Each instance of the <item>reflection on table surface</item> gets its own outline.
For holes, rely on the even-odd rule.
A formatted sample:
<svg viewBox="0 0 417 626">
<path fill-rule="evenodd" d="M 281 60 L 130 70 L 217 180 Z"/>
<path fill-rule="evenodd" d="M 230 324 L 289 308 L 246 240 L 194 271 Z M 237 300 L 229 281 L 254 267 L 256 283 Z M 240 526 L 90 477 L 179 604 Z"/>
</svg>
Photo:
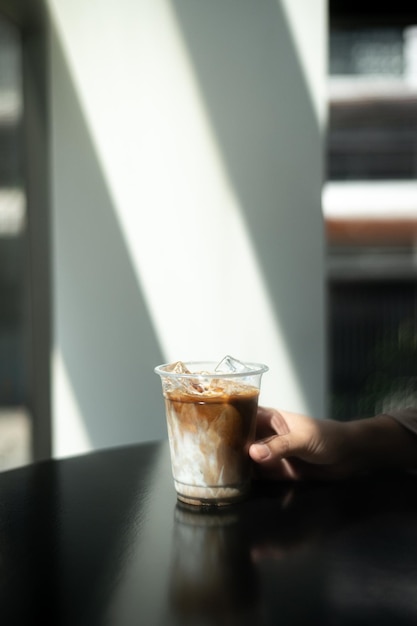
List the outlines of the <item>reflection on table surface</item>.
<svg viewBox="0 0 417 626">
<path fill-rule="evenodd" d="M 170 595 L 171 611 L 179 624 L 213 623 L 238 624 L 396 624 L 417 623 L 417 533 L 416 480 L 402 476 L 398 484 L 395 480 L 359 481 L 340 484 L 276 485 L 260 486 L 251 500 L 232 511 L 206 514 L 183 510 L 177 505 L 175 515 Z"/>
<path fill-rule="evenodd" d="M 102 625 L 242 625 L 359 624 L 400 625 L 417 624 L 417 477 L 410 475 L 386 475 L 341 483 L 255 484 L 251 497 L 241 504 L 219 510 L 198 511 L 177 503 L 172 482 L 167 444 L 149 444 L 104 452 L 59 462 L 43 463 L 0 475 L 0 610 L 5 624 Z"/>
</svg>

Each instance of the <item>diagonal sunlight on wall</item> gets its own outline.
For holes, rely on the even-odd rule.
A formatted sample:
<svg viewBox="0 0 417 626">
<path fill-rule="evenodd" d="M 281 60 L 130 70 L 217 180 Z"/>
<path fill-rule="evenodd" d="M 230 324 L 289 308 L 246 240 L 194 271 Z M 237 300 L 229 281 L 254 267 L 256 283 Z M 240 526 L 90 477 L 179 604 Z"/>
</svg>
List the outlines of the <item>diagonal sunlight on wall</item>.
<svg viewBox="0 0 417 626">
<path fill-rule="evenodd" d="M 272 371 L 264 377 L 261 402 L 324 416 L 323 247 L 320 198 L 322 178 L 320 130 L 303 73 L 313 71 L 322 74 L 321 62 L 301 68 L 289 20 L 307 19 L 301 11 L 286 15 L 275 0 L 232 0 L 214 5 L 183 0 L 89 0 L 49 0 L 51 27 L 52 164 L 55 346 L 76 401 L 67 403 L 59 360 L 54 365 L 55 448 L 68 455 L 88 446 L 95 447 L 165 437 L 162 396 L 152 369 L 157 359 L 218 359 L 230 352 L 238 358 L 266 362 Z M 325 0 L 296 0 L 304 10 L 320 47 Z M 66 446 L 66 427 L 78 434 L 78 443 Z M 75 426 L 68 425 L 72 412 Z"/>
<path fill-rule="evenodd" d="M 59 396 L 62 414 L 59 424 L 64 424 L 65 428 L 64 433 L 56 429 L 53 430 L 53 445 L 54 455 L 58 457 L 63 456 L 70 450 L 80 454 L 92 450 L 92 445 L 87 430 L 83 422 L 81 412 L 77 402 L 76 394 L 72 386 L 71 381 L 64 363 L 60 352 L 55 348 L 52 355 L 52 365 L 55 377 L 55 383 L 53 391 L 53 396 Z"/>
<path fill-rule="evenodd" d="M 327 116 L 327 102 L 326 83 L 315 69 L 317 66 L 322 67 L 327 75 L 327 45 L 317 46 L 317 23 L 322 28 L 319 37 L 319 41 L 327 42 L 328 24 L 328 12 L 324 10 L 321 22 L 315 22 L 315 29 L 312 29 L 308 11 L 318 10 L 313 1 L 306 4 L 304 0 L 281 0 L 281 4 L 287 18 L 287 22 L 291 27 L 291 31 L 304 77 L 319 126 L 324 129 Z"/>
<path fill-rule="evenodd" d="M 163 360 L 152 322 L 116 216 L 117 211 L 110 194 L 58 36 L 52 26 L 50 34 L 51 63 L 50 67 L 52 220 L 53 336 L 55 349 L 59 352 L 77 399 L 78 414 L 68 410 L 65 394 L 59 393 L 59 372 L 52 368 L 53 427 L 55 447 L 60 449 L 60 456 L 73 454 L 84 448 L 84 440 L 77 441 L 71 421 L 82 422 L 88 434 L 93 449 L 162 438 L 167 435 L 160 384 L 151 367 Z"/>
<path fill-rule="evenodd" d="M 138 278 L 144 292 L 166 360 L 207 357 L 217 359 L 229 352 L 241 358 L 268 362 L 272 373 L 263 384 L 263 398 L 266 403 L 276 402 L 276 379 L 278 375 L 286 405 L 305 411 L 303 396 L 275 314 L 234 193 L 225 175 L 221 155 L 215 142 L 169 3 L 162 1 L 129 3 L 129 18 L 116 0 L 104 4 L 50 0 L 50 6 L 96 148 Z M 98 49 L 92 42 L 98 38 Z"/>
<path fill-rule="evenodd" d="M 323 175 L 323 147 L 322 132 L 312 98 L 311 89 L 320 87 L 323 95 L 325 82 L 324 65 L 326 39 L 323 26 L 325 22 L 325 4 L 319 0 L 294 0 L 290 21 L 277 0 L 233 0 L 214 7 L 207 3 L 190 3 L 186 0 L 171 0 L 183 37 L 210 123 L 210 127 L 221 153 L 222 164 L 239 203 L 239 214 L 250 234 L 251 249 L 258 262 L 268 298 L 278 319 L 286 351 L 278 355 L 284 375 L 275 388 L 275 402 L 293 402 L 293 396 L 286 397 L 286 371 L 296 372 L 297 382 L 302 391 L 304 405 L 315 415 L 323 415 L 324 360 L 324 252 L 323 219 L 320 200 Z M 304 41 L 301 51 L 295 44 L 294 25 L 298 41 L 305 36 L 307 22 L 309 50 Z M 305 78 L 307 71 L 315 74 L 307 85 Z M 301 63 L 299 58 L 309 54 L 309 63 Z"/>
</svg>

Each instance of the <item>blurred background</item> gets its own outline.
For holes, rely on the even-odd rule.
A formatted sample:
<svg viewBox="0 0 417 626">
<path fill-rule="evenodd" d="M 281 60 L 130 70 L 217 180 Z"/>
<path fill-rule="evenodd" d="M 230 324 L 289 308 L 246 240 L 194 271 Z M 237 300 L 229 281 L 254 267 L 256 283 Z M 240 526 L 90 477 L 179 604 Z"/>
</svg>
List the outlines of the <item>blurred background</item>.
<svg viewBox="0 0 417 626">
<path fill-rule="evenodd" d="M 29 326 L 27 316 L 28 283 L 25 258 L 27 242 L 25 234 L 26 226 L 26 205 L 24 171 L 24 157 L 22 142 L 22 119 L 24 114 L 23 97 L 21 35 L 14 24 L 0 14 L 0 293 L 0 467 L 5 468 L 23 464 L 31 459 L 31 418 L 28 406 L 28 380 L 29 364 L 27 347 Z"/>
<path fill-rule="evenodd" d="M 401 2 L 387 9 L 372 10 L 369 3 L 330 2 L 329 29 L 328 103 L 329 111 L 326 150 L 326 181 L 323 192 L 323 208 L 326 221 L 329 312 L 328 340 L 329 344 L 329 412 L 332 417 L 345 420 L 355 416 L 364 416 L 399 406 L 415 405 L 417 398 L 416 220 L 417 216 L 417 32 L 415 11 Z"/>
<path fill-rule="evenodd" d="M 184 2 L 154 2 L 158 10 L 146 12 L 145 3 L 136 3 L 146 18 L 143 32 L 126 32 L 128 17 L 115 18 L 123 3 L 46 2 L 0 1 L 0 469 L 8 469 L 39 459 L 165 436 L 157 379 L 138 385 L 138 379 L 160 362 L 180 358 L 206 358 L 212 337 L 205 321 L 201 330 L 195 321 L 203 314 L 195 301 L 203 298 L 214 325 L 219 360 L 228 352 L 267 362 L 282 387 L 266 389 L 267 399 L 291 408 L 345 420 L 417 402 L 417 10 L 411 2 L 396 2 L 383 9 L 370 2 L 317 1 L 242 3 L 210 12 L 197 2 L 193 15 Z M 184 130 L 190 125 L 195 136 L 203 132 L 190 113 L 178 117 L 182 100 L 166 102 L 170 82 L 179 78 L 153 50 L 153 66 L 134 66 L 131 59 L 146 53 L 153 28 L 168 46 L 173 36 L 166 24 L 178 25 L 181 56 L 187 51 L 214 139 L 208 139 L 204 154 L 219 154 L 220 169 L 199 158 L 199 145 L 188 145 Z M 214 280 L 199 258 L 200 272 L 189 285 L 184 277 L 199 257 L 192 245 L 185 255 L 169 241 L 177 235 L 165 213 L 166 230 L 156 207 L 148 206 L 152 195 L 180 219 L 201 221 L 201 229 L 208 233 L 217 219 L 222 229 L 210 231 L 219 251 L 207 247 L 207 256 L 217 268 Z M 230 258 L 241 262 L 247 283 L 258 264 L 263 277 L 252 299 L 243 296 L 245 281 L 230 295 L 230 281 L 217 293 L 222 262 Z M 275 227 L 298 232 L 300 270 L 280 239 L 276 248 L 268 236 L 270 213 L 282 203 L 291 208 Z M 194 211 L 201 199 L 196 188 L 220 189 L 221 172 L 227 172 L 226 192 L 211 194 L 211 205 L 241 206 L 243 219 L 210 211 L 210 220 Z M 161 185 L 150 175 L 172 149 L 169 171 L 175 175 L 175 162 L 191 168 L 191 175 L 172 184 L 162 169 L 156 173 L 167 182 Z M 306 195 L 290 200 L 299 180 L 295 176 L 287 193 L 283 180 L 272 183 L 276 171 L 296 168 Z M 171 305 L 189 313 L 186 324 L 171 328 L 159 312 Z M 270 342 L 249 327 L 252 301 L 262 328 L 283 327 Z M 266 160 L 275 167 L 244 184 L 270 141 Z M 313 195 L 317 216 L 312 227 L 306 213 L 297 216 L 297 206 Z M 315 70 L 288 53 L 304 41 L 304 59 L 318 50 Z M 243 320 L 229 346 L 221 334 L 231 332 L 236 302 Z M 270 85 L 273 73 L 293 94 L 288 104 Z M 187 328 L 194 337 L 208 336 L 193 353 L 192 343 L 180 354 Z M 246 94 L 247 75 L 236 70 L 242 57 L 257 77 Z M 159 131 L 149 132 L 151 112 L 171 104 L 161 115 Z M 161 271 L 151 278 L 144 260 L 147 239 L 155 253 L 148 262 Z M 269 121 L 253 139 L 253 108 Z M 315 344 L 306 332 L 299 333 L 309 306 Z M 184 127 L 168 144 L 162 135 L 170 123 Z M 242 19 L 231 45 L 226 26 L 232 24 L 237 10 Z M 143 203 L 148 209 L 130 222 L 128 209 Z M 93 25 L 104 33 L 93 58 Z M 267 90 L 259 77 L 258 62 L 270 71 Z M 192 169 L 194 160 L 213 174 L 206 180 Z M 151 89 L 160 90 L 160 101 L 142 104 Z M 253 53 L 258 36 L 266 43 L 258 60 Z M 295 119 L 292 134 L 283 132 L 292 110 Z M 148 195 L 126 195 L 135 186 L 142 190 L 149 184 Z M 244 243 L 230 246 L 230 232 L 238 233 Z M 312 99 L 308 98 L 309 74 L 316 83 Z M 316 272 L 303 283 L 306 268 L 316 264 Z M 273 145 L 288 141 L 284 158 Z M 146 121 L 136 128 L 134 106 Z M 117 122 L 112 126 L 105 115 L 112 116 L 120 103 Z M 250 190 L 257 186 L 270 189 L 269 197 Z M 255 338 L 240 349 L 242 333 Z M 171 254 L 182 269 L 172 275 Z M 126 311 L 141 322 L 137 333 Z M 149 146 L 144 157 L 137 146 L 143 140 Z M 302 293 L 301 301 L 291 302 L 293 290 Z M 191 212 L 180 216 L 185 197 Z M 289 322 L 295 309 L 298 331 Z M 172 283 L 164 300 L 164 279 Z M 221 300 L 223 318 L 212 303 Z M 250 144 L 254 158 L 242 157 Z M 192 158 L 180 152 L 184 142 Z M 318 244 L 310 250 L 309 234 Z M 282 127 L 272 121 L 283 115 Z M 270 300 L 272 314 L 264 313 Z M 301 163 L 305 151 L 310 161 Z"/>
</svg>

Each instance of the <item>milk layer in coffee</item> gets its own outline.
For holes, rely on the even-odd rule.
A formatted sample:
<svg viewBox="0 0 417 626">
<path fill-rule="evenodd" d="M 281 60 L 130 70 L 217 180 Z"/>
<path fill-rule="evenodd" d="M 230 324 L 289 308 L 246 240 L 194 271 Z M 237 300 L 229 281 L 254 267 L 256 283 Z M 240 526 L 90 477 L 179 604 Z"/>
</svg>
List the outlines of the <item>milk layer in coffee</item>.
<svg viewBox="0 0 417 626">
<path fill-rule="evenodd" d="M 218 378 L 212 378 L 206 383 L 199 378 L 164 390 L 173 475 L 178 498 L 183 501 L 194 504 L 207 503 L 225 504 L 243 497 L 249 490 L 251 478 L 251 463 L 248 452 L 249 445 L 253 442 L 255 433 L 255 423 L 259 391 L 257 387 L 240 383 L 234 380 Z"/>
</svg>

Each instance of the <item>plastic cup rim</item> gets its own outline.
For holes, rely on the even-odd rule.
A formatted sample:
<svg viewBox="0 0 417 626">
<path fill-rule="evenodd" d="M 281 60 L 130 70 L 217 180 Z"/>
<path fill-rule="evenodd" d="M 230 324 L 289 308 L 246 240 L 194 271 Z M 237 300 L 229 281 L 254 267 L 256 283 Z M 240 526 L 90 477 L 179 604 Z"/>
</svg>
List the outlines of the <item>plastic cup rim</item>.
<svg viewBox="0 0 417 626">
<path fill-rule="evenodd" d="M 181 373 L 163 370 L 165 368 L 172 365 L 172 362 L 159 365 L 154 368 L 154 372 L 161 376 L 173 378 L 179 378 L 179 377 L 187 379 L 204 378 L 235 378 L 239 377 L 241 378 L 263 374 L 270 369 L 267 365 L 260 363 L 244 363 L 249 369 L 248 371 L 234 372 L 216 372 L 214 371 L 206 373 L 197 372 Z M 207 365 L 211 364 L 215 367 L 218 363 L 214 361 L 183 361 L 184 365 L 191 367 L 201 365 Z"/>
</svg>

